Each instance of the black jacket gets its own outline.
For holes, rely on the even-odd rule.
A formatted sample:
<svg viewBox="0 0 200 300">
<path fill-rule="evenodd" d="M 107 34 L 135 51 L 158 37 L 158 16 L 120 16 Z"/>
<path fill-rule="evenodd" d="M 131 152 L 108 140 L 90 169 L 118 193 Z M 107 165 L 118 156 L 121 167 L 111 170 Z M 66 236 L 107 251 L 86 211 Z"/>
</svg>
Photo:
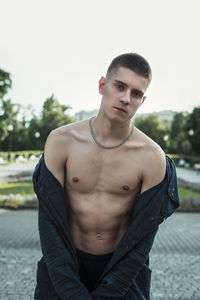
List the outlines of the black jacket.
<svg viewBox="0 0 200 300">
<path fill-rule="evenodd" d="M 68 222 L 68 196 L 59 182 L 47 168 L 44 161 L 44 156 L 43 154 L 35 169 L 33 176 L 34 190 L 38 197 L 39 205 L 38 218 L 41 247 L 43 256 L 38 263 L 37 278 L 37 283 L 34 298 L 41 300 L 71 299 L 78 300 L 107 300 L 111 299 L 140 300 L 150 299 L 150 289 L 151 271 L 148 266 L 149 264 L 149 253 L 152 247 L 154 239 L 160 223 L 174 212 L 179 205 L 179 201 L 177 187 L 177 180 L 175 166 L 170 158 L 166 155 L 166 174 L 164 180 L 158 184 L 144 192 L 136 199 L 132 213 L 132 221 L 126 232 L 120 241 L 108 265 L 91 293 L 87 289 L 80 281 L 79 277 L 78 266 L 76 251 L 69 233 Z"/>
</svg>

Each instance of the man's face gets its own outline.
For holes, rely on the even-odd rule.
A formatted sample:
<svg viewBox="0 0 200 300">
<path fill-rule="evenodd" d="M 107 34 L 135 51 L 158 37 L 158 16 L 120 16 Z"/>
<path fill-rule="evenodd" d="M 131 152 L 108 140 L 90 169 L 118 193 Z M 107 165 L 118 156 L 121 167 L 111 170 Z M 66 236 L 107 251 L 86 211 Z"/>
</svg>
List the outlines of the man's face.
<svg viewBox="0 0 200 300">
<path fill-rule="evenodd" d="M 115 73 L 108 79 L 101 77 L 99 84 L 99 91 L 102 96 L 101 108 L 108 117 L 119 121 L 125 121 L 129 120 L 133 117 L 137 110 L 143 102 L 145 98 L 144 94 L 149 84 L 149 80 L 141 76 L 129 69 L 123 67 L 119 67 Z"/>
</svg>

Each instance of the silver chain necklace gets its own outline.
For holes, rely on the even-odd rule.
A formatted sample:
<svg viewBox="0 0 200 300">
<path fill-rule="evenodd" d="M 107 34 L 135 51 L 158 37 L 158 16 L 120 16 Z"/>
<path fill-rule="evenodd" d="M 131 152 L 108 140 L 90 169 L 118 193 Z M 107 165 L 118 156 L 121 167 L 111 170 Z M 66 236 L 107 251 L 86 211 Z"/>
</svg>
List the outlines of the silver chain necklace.
<svg viewBox="0 0 200 300">
<path fill-rule="evenodd" d="M 89 121 L 90 131 L 91 135 L 95 143 L 99 146 L 105 149 L 114 149 L 118 148 L 127 142 L 130 137 L 132 136 L 134 128 L 133 125 L 131 131 L 127 137 L 119 144 L 112 146 L 106 146 L 102 144 L 97 140 L 95 135 L 94 132 L 92 125 L 92 120 L 96 117 L 92 117 L 92 119 L 91 117 Z"/>
</svg>

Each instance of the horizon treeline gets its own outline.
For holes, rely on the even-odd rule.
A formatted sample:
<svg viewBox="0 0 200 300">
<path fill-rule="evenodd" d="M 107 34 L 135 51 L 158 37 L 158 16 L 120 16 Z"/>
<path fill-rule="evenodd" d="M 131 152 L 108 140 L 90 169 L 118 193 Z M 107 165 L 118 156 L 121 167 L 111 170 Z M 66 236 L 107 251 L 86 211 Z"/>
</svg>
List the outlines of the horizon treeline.
<svg viewBox="0 0 200 300">
<path fill-rule="evenodd" d="M 25 106 L 15 103 L 13 103 L 11 99 L 4 99 L 8 92 L 12 87 L 12 82 L 10 74 L 0 68 L 0 151 L 38 150 L 43 150 L 46 139 L 49 133 L 54 129 L 59 127 L 76 121 L 73 117 L 69 116 L 68 112 L 71 107 L 60 103 L 53 94 L 44 101 L 40 114 L 37 117 L 32 106 Z M 134 120 L 134 125 L 159 144 L 166 153 L 192 155 L 200 156 L 200 106 L 196 106 L 191 113 L 179 112 L 175 113 L 172 121 L 164 120 L 161 121 L 156 114 L 151 114 L 147 116 L 136 116 Z"/>
</svg>

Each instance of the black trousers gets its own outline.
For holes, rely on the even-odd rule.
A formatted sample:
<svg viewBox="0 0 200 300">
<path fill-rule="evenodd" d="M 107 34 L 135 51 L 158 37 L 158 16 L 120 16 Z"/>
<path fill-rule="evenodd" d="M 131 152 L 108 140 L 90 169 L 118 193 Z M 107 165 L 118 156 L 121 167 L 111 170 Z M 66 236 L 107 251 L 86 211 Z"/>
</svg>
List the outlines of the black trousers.
<svg viewBox="0 0 200 300">
<path fill-rule="evenodd" d="M 78 259 L 79 267 L 80 280 L 87 288 L 90 292 L 92 291 L 97 281 L 107 265 L 112 256 L 114 252 L 102 255 L 93 255 L 78 249 L 76 249 Z"/>
</svg>

